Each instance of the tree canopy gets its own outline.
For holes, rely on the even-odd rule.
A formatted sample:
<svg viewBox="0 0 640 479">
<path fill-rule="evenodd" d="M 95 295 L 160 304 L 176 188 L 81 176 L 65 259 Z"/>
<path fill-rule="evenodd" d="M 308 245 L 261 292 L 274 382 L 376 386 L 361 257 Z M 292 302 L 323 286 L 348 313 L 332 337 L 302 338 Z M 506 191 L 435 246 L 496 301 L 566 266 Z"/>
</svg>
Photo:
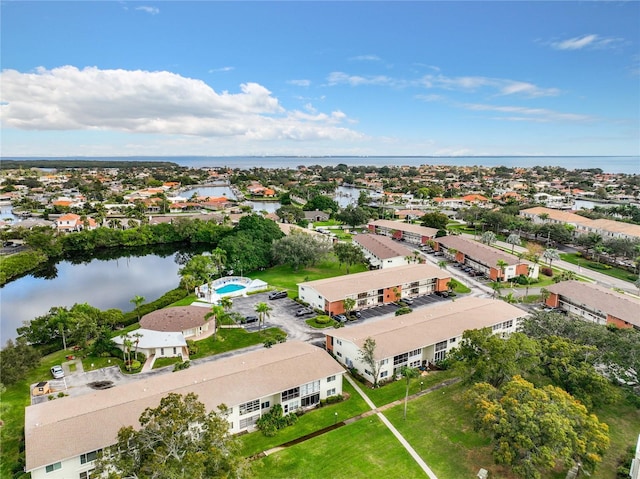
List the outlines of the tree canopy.
<svg viewBox="0 0 640 479">
<path fill-rule="evenodd" d="M 339 209 L 339 205 L 334 200 L 327 196 L 323 195 L 316 195 L 303 206 L 303 210 L 308 211 L 320 210 L 326 212 L 328 212 L 332 214 L 337 212 Z"/>
<path fill-rule="evenodd" d="M 600 422 L 595 415 L 589 414 L 585 406 L 561 388 L 550 386 L 538 388 L 520 376 L 516 376 L 501 387 L 496 388 L 486 383 L 479 383 L 473 386 L 466 395 L 468 406 L 473 411 L 475 428 L 493 439 L 493 456 L 496 463 L 511 466 L 516 473 L 527 479 L 538 479 L 542 476 L 541 472 L 548 472 L 561 463 L 568 468 L 579 462 L 585 470 L 592 471 L 599 462 L 609 445 L 608 426 Z"/>
<path fill-rule="evenodd" d="M 345 264 L 346 266 L 346 273 L 349 274 L 350 267 L 356 264 L 365 263 L 366 260 L 361 249 L 350 243 L 338 242 L 333 245 L 334 253 L 338 259 L 340 265 Z"/>
<path fill-rule="evenodd" d="M 139 417 L 140 429 L 129 426 L 119 429 L 117 443 L 108 449 L 107 453 L 101 454 L 96 462 L 95 475 L 105 474 L 108 479 L 115 479 L 127 477 L 142 479 L 187 478 L 191 479 L 206 478 L 243 478 L 251 476 L 248 463 L 241 457 L 238 442 L 229 432 L 229 424 L 225 415 L 226 407 L 222 404 L 218 411 L 206 412 L 205 407 L 193 392 L 183 396 L 172 392 L 160 400 L 160 405 L 155 408 L 147 408 Z"/>
<path fill-rule="evenodd" d="M 292 231 L 290 235 L 284 237 L 276 241 L 272 245 L 271 252 L 275 261 L 280 264 L 290 264 L 296 271 L 301 267 L 307 267 L 315 264 L 328 254 L 331 249 L 331 245 L 323 238 L 318 238 L 307 233 Z"/>
<path fill-rule="evenodd" d="M 424 226 L 438 229 L 442 230 L 446 229 L 449 219 L 446 214 L 435 212 L 427 213 L 421 217 L 421 225 Z"/>
</svg>

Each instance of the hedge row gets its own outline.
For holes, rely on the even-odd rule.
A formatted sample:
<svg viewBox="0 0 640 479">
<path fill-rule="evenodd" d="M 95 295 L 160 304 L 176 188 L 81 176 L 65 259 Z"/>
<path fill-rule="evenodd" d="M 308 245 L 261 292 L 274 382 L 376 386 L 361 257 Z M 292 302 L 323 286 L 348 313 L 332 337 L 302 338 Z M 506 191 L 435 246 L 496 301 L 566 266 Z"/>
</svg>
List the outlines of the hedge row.
<svg viewBox="0 0 640 479">
<path fill-rule="evenodd" d="M 48 260 L 47 255 L 40 251 L 28 251 L 6 256 L 0 257 L 0 285 L 4 285 L 11 279 L 23 275 L 27 273 Z"/>
</svg>

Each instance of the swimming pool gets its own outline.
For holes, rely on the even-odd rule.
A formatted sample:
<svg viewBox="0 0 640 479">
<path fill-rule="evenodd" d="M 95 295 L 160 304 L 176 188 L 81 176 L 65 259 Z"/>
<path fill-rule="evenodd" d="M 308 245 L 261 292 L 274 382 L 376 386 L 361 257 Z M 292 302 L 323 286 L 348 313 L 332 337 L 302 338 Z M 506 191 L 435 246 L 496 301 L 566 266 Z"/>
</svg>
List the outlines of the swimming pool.
<svg viewBox="0 0 640 479">
<path fill-rule="evenodd" d="M 218 295 L 239 291 L 247 288 L 245 286 L 240 284 L 231 283 L 223 286 L 214 290 Z"/>
</svg>

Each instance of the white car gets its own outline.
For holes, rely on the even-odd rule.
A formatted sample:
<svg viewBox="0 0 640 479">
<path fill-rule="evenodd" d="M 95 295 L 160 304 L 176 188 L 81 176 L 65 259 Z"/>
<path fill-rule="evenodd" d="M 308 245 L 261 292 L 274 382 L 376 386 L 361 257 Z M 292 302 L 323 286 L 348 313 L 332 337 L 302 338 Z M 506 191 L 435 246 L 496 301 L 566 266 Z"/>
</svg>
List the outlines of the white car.
<svg viewBox="0 0 640 479">
<path fill-rule="evenodd" d="M 57 365 L 50 368 L 52 376 L 56 379 L 60 379 L 64 377 L 64 372 L 63 368 L 59 365 Z"/>
</svg>

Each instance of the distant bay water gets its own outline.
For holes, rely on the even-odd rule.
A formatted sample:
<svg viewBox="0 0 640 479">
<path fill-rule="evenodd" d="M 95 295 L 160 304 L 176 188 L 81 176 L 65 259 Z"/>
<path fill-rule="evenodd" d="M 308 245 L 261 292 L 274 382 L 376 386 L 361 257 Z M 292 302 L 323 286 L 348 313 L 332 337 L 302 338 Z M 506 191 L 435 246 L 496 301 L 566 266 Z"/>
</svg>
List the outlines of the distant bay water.
<svg viewBox="0 0 640 479">
<path fill-rule="evenodd" d="M 82 160 L 167 161 L 190 167 L 226 167 L 248 169 L 256 167 L 275 168 L 295 168 L 300 165 L 308 166 L 312 165 L 329 166 L 344 164 L 351 166 L 398 166 L 402 165 L 413 166 L 430 165 L 506 167 L 516 167 L 555 166 L 566 168 L 567 170 L 599 168 L 608 173 L 640 174 L 640 156 L 481 156 L 459 157 L 409 156 L 329 156 L 309 157 L 287 156 L 165 156 L 161 157 L 149 156 L 123 156 L 123 157 L 39 157 L 4 158 L 18 160 L 47 159 Z"/>
</svg>

